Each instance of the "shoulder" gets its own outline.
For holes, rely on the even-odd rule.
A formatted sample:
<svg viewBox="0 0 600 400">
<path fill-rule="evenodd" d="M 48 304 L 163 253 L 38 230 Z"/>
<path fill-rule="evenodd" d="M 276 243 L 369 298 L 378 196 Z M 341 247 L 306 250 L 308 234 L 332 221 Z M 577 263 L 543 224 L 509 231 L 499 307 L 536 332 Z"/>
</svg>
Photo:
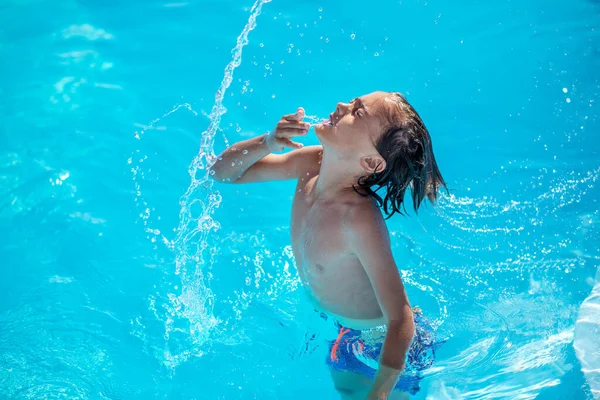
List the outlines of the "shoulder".
<svg viewBox="0 0 600 400">
<path fill-rule="evenodd" d="M 345 230 L 349 243 L 358 246 L 366 244 L 369 242 L 376 242 L 380 244 L 389 243 L 389 233 L 384 219 L 378 207 L 369 198 L 364 198 L 359 202 L 347 208 L 343 218 Z"/>
<path fill-rule="evenodd" d="M 323 149 L 321 145 L 313 145 L 309 146 L 306 146 L 292 151 L 288 153 L 291 156 L 302 158 L 310 158 L 308 157 L 317 158 L 321 159 Z"/>
<path fill-rule="evenodd" d="M 288 153 L 289 160 L 293 162 L 295 168 L 299 173 L 300 175 L 304 175 L 304 173 L 312 171 L 316 169 L 317 171 L 320 169 L 320 165 L 322 154 L 323 149 L 321 145 L 313 145 L 301 148 Z"/>
</svg>

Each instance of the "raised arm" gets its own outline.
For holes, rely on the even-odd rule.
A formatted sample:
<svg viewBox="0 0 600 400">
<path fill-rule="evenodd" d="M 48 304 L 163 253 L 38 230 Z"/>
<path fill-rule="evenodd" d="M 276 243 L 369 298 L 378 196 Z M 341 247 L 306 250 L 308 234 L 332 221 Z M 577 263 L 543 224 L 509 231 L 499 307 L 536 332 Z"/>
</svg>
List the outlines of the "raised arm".
<svg viewBox="0 0 600 400">
<path fill-rule="evenodd" d="M 236 143 L 229 147 L 218 156 L 217 161 L 209 168 L 215 172 L 210 175 L 218 181 L 228 183 L 244 183 L 292 179 L 297 178 L 300 165 L 303 157 L 315 151 L 314 146 L 303 150 L 302 144 L 292 141 L 291 137 L 306 135 L 311 124 L 303 122 L 304 110 L 300 107 L 295 114 L 286 115 L 279 121 L 275 130 L 270 133 Z M 270 154 L 274 152 L 283 151 L 286 147 L 296 149 L 284 154 Z"/>
<path fill-rule="evenodd" d="M 413 339 L 415 329 L 412 312 L 399 272 L 392 255 L 389 236 L 387 228 L 379 210 L 374 207 L 361 207 L 361 209 L 351 212 L 347 219 L 347 230 L 349 243 L 362 265 L 372 285 L 379 304 L 387 321 L 387 331 L 379 361 L 379 368 L 375 377 L 368 399 L 387 399 L 405 365 L 405 358 Z"/>
</svg>

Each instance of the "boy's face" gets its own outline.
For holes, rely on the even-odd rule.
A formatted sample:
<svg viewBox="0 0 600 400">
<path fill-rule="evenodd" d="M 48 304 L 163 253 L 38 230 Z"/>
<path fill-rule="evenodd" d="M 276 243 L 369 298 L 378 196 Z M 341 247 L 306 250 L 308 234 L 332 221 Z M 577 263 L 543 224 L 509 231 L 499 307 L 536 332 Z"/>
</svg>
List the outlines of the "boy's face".
<svg viewBox="0 0 600 400">
<path fill-rule="evenodd" d="M 383 132 L 385 123 L 382 117 L 391 111 L 385 109 L 393 106 L 393 102 L 385 101 L 392 98 L 392 94 L 387 92 L 374 92 L 357 98 L 348 103 L 338 103 L 336 109 L 330 116 L 330 120 L 315 126 L 315 132 L 323 146 L 334 151 L 341 157 L 351 159 L 358 159 L 363 156 L 378 154 L 374 144 Z"/>
</svg>

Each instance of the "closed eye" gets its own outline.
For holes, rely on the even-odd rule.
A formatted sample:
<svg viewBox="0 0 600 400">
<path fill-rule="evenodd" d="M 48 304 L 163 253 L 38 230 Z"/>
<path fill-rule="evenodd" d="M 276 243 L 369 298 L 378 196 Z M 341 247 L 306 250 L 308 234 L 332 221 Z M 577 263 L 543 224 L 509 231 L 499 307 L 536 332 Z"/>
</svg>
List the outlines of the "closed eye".
<svg viewBox="0 0 600 400">
<path fill-rule="evenodd" d="M 364 111 L 363 109 L 358 107 L 354 107 L 352 111 L 353 115 L 355 115 L 359 118 L 362 118 L 364 115 Z"/>
<path fill-rule="evenodd" d="M 353 107 L 352 108 L 352 114 L 358 116 L 356 117 L 361 118 L 363 117 L 365 112 L 363 103 L 362 102 L 360 98 L 355 98 L 351 103 Z"/>
</svg>

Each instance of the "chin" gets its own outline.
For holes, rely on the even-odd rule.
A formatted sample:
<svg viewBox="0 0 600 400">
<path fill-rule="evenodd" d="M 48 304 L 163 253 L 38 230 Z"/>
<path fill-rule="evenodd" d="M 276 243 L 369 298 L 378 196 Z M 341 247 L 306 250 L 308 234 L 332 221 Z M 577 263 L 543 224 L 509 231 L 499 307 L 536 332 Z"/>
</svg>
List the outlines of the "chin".
<svg viewBox="0 0 600 400">
<path fill-rule="evenodd" d="M 329 147 L 330 142 L 332 138 L 330 134 L 333 129 L 332 129 L 331 125 L 320 124 L 313 127 L 318 140 L 323 147 Z"/>
<path fill-rule="evenodd" d="M 314 126 L 314 130 L 317 135 L 324 134 L 327 132 L 332 130 L 333 128 L 331 125 L 331 124 L 322 123 Z"/>
</svg>

